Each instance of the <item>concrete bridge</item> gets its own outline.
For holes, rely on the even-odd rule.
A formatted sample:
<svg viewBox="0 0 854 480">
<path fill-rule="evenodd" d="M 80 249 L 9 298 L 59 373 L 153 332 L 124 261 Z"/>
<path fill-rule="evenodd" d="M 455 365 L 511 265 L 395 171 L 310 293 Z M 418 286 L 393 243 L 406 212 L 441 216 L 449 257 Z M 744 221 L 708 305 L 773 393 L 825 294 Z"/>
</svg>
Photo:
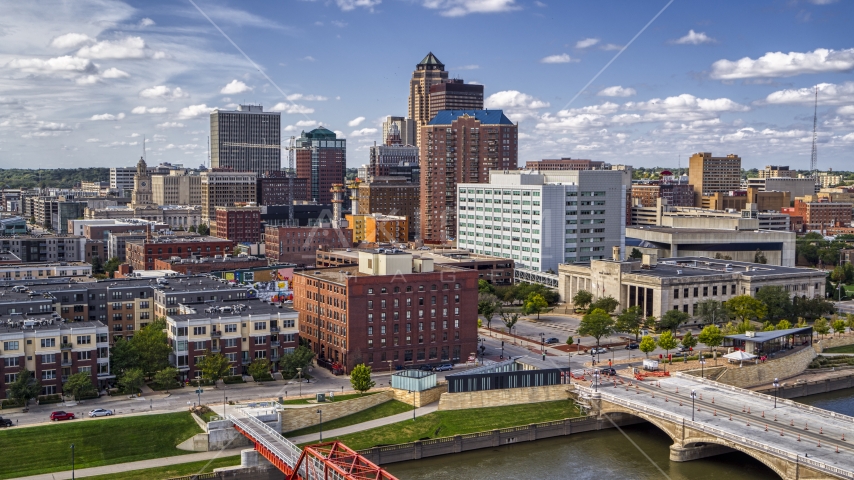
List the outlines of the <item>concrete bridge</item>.
<svg viewBox="0 0 854 480">
<path fill-rule="evenodd" d="M 579 400 L 589 406 L 592 413 L 607 417 L 612 412 L 628 413 L 647 420 L 669 435 L 674 442 L 670 449 L 670 459 L 677 462 L 688 461 L 738 450 L 760 461 L 786 480 L 854 479 L 854 418 L 801 404 L 687 375 L 677 373 L 672 376 L 642 382 L 624 377 L 617 379 L 600 378 L 599 384 L 594 386 L 575 385 Z"/>
</svg>

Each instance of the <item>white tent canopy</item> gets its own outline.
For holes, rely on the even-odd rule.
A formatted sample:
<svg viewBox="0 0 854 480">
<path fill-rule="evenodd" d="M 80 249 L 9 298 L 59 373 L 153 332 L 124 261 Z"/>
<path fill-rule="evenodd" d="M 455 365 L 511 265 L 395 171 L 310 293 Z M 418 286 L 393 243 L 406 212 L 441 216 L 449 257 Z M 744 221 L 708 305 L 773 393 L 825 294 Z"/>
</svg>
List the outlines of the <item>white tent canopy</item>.
<svg viewBox="0 0 854 480">
<path fill-rule="evenodd" d="M 741 350 L 738 350 L 728 354 L 722 356 L 730 360 L 739 361 L 743 361 L 750 360 L 756 358 L 756 355 L 751 354 Z"/>
</svg>

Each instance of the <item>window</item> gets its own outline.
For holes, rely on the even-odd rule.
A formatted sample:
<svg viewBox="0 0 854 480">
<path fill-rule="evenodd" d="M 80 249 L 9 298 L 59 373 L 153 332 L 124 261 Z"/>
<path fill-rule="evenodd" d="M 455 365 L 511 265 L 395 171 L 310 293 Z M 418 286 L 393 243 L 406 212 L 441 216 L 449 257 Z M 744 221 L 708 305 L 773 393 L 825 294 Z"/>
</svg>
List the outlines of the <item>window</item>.
<svg viewBox="0 0 854 480">
<path fill-rule="evenodd" d="M 89 360 L 92 358 L 91 355 L 92 351 L 80 351 L 75 353 L 77 353 L 77 360 Z"/>
<path fill-rule="evenodd" d="M 4 358 L 3 361 L 5 367 L 15 367 L 20 365 L 19 361 L 20 357 L 14 357 L 10 358 Z"/>
<path fill-rule="evenodd" d="M 728 286 L 724 285 L 721 287 L 722 291 L 722 295 L 726 295 L 727 293 L 727 287 Z"/>
<path fill-rule="evenodd" d="M 44 380 L 52 380 L 56 378 L 56 370 L 43 370 L 42 372 L 41 379 Z"/>
<path fill-rule="evenodd" d="M 18 350 L 19 348 L 19 342 L 17 341 L 5 341 L 7 342 L 3 342 L 4 348 L 4 350 Z"/>
<path fill-rule="evenodd" d="M 56 361 L 56 355 L 54 354 L 44 354 L 46 355 L 42 355 L 42 363 L 44 364 L 55 363 Z"/>
<path fill-rule="evenodd" d="M 699 287 L 694 287 L 693 292 L 693 297 L 695 297 L 695 298 L 699 296 L 698 294 L 699 292 Z"/>
<path fill-rule="evenodd" d="M 704 297 L 708 296 L 708 288 L 709 287 L 705 286 L 703 288 L 703 295 Z"/>
<path fill-rule="evenodd" d="M 257 336 L 252 338 L 254 338 L 254 345 L 266 345 L 266 343 L 267 337 L 263 336 Z"/>
<path fill-rule="evenodd" d="M 712 294 L 713 296 L 717 296 L 718 294 L 718 288 L 717 286 L 713 286 L 712 289 Z"/>
<path fill-rule="evenodd" d="M 234 338 L 229 338 L 231 339 L 224 339 L 223 342 L 224 347 L 228 348 L 232 347 L 236 347 L 238 339 Z"/>
<path fill-rule="evenodd" d="M 196 327 L 193 327 L 193 335 L 205 335 L 206 333 L 206 326 L 200 326 Z"/>
<path fill-rule="evenodd" d="M 237 330 L 237 324 L 226 324 L 225 327 L 225 332 L 230 333 L 235 333 Z"/>
<path fill-rule="evenodd" d="M 677 288 L 678 289 L 674 289 L 673 296 L 674 294 L 674 299 L 678 299 L 679 297 L 679 289 Z"/>
<path fill-rule="evenodd" d="M 267 322 L 263 321 L 261 322 L 254 322 L 254 323 L 253 327 L 255 331 L 264 330 L 266 330 L 267 326 Z"/>
</svg>

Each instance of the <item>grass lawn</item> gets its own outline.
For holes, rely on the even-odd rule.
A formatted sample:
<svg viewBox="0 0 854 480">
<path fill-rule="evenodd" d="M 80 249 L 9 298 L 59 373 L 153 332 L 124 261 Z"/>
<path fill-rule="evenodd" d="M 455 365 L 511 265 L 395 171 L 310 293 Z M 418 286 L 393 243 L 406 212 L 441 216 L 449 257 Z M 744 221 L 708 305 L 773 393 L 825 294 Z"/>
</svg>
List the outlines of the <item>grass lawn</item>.
<svg viewBox="0 0 854 480">
<path fill-rule="evenodd" d="M 200 415 L 200 418 L 207 423 L 210 423 L 213 417 L 216 417 L 221 416 L 216 412 L 212 411 L 208 411 Z"/>
<path fill-rule="evenodd" d="M 222 457 L 212 460 L 207 460 L 154 468 L 137 470 L 120 473 L 87 477 L 88 480 L 160 480 L 183 476 L 210 472 L 217 468 L 240 465 L 240 456 L 234 456 Z"/>
<path fill-rule="evenodd" d="M 16 429 L 3 429 L 0 433 L 0 443 L 5 461 L 0 469 L 0 479 L 12 478 L 71 469 L 71 444 L 75 445 L 75 468 L 84 468 L 193 453 L 177 449 L 176 445 L 202 431 L 188 412 L 175 413 L 90 420 L 72 420 L 44 426 Z"/>
<path fill-rule="evenodd" d="M 326 398 L 328 403 L 343 401 L 375 394 L 380 392 L 369 392 L 361 395 L 357 393 L 353 394 L 339 395 L 335 395 L 334 399 L 327 396 Z M 280 403 L 283 405 L 295 405 L 312 404 L 316 404 L 314 396 L 309 398 L 305 398 L 290 400 L 286 400 Z"/>
<path fill-rule="evenodd" d="M 541 403 L 498 407 L 434 412 L 417 418 L 380 427 L 339 437 L 324 439 L 325 441 L 340 440 L 352 449 L 357 450 L 383 445 L 392 445 L 427 439 L 457 435 L 563 419 L 579 416 L 579 411 L 572 401 L 555 401 Z"/>
<path fill-rule="evenodd" d="M 854 345 L 847 345 L 845 346 L 841 346 L 823 349 L 823 353 L 843 353 L 854 354 Z"/>
<path fill-rule="evenodd" d="M 405 403 L 395 400 L 389 401 L 367 409 L 363 411 L 323 423 L 323 427 L 324 431 L 329 431 L 335 429 L 390 416 L 412 410 L 411 406 Z M 285 436 L 292 437 L 319 432 L 319 425 L 296 430 L 288 433 Z"/>
</svg>

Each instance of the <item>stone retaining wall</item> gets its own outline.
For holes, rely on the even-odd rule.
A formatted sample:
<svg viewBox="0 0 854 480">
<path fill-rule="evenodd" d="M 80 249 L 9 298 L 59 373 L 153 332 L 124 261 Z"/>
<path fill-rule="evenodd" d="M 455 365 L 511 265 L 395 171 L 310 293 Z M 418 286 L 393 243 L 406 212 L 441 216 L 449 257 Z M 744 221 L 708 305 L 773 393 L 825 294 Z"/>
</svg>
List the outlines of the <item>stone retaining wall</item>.
<svg viewBox="0 0 854 480">
<path fill-rule="evenodd" d="M 282 413 L 282 433 L 313 426 L 319 424 L 320 416 L 316 412 L 319 408 L 322 412 L 323 420 L 328 421 L 336 419 L 362 411 L 393 399 L 395 394 L 390 390 L 384 390 L 377 393 L 349 400 L 317 404 L 295 405 L 286 405 Z"/>
<path fill-rule="evenodd" d="M 826 337 L 813 344 L 817 353 L 822 353 L 824 349 L 841 346 L 845 346 L 854 344 L 854 335 L 848 334 L 838 335 L 831 337 Z"/>
<path fill-rule="evenodd" d="M 447 392 L 447 382 L 440 382 L 434 388 L 420 392 L 416 392 L 410 393 L 406 390 L 398 389 L 391 389 L 394 393 L 394 399 L 412 405 L 414 401 L 415 407 L 420 407 L 434 402 L 439 401 L 441 395 Z"/>
<path fill-rule="evenodd" d="M 779 359 L 771 360 L 758 364 L 746 364 L 740 368 L 730 368 L 716 380 L 722 383 L 742 388 L 746 388 L 771 383 L 776 377 L 781 380 L 801 374 L 817 355 L 813 348 L 803 348 L 802 350 Z"/>
<path fill-rule="evenodd" d="M 560 384 L 548 386 L 519 388 L 453 393 L 443 393 L 440 398 L 438 410 L 454 410 L 512 405 L 564 400 L 568 400 L 568 385 Z"/>
</svg>

